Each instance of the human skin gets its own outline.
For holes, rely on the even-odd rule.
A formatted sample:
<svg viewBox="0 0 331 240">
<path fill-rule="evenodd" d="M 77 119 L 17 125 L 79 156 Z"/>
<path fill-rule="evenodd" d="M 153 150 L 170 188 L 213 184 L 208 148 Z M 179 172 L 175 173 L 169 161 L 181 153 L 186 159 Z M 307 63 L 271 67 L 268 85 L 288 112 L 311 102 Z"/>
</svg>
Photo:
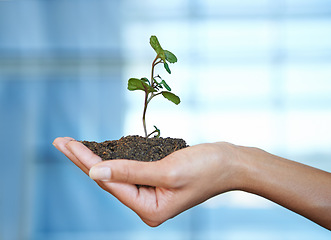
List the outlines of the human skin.
<svg viewBox="0 0 331 240">
<path fill-rule="evenodd" d="M 100 157 L 93 153 L 81 143 L 71 138 L 56 138 L 53 145 L 63 153 L 84 172 L 97 182 L 100 187 L 114 196 L 125 205 L 134 211 L 148 225 L 154 227 L 190 208 L 201 203 L 214 196 L 230 191 L 239 190 L 259 195 L 299 214 L 326 228 L 331 230 L 331 173 L 273 155 L 257 148 L 245 147 L 223 142 L 201 144 L 182 149 L 171 154 L 160 161 L 150 162 L 143 162 L 128 160 L 116 160 L 102 161 Z M 152 186 L 156 187 L 139 187 L 135 185 Z"/>
</svg>

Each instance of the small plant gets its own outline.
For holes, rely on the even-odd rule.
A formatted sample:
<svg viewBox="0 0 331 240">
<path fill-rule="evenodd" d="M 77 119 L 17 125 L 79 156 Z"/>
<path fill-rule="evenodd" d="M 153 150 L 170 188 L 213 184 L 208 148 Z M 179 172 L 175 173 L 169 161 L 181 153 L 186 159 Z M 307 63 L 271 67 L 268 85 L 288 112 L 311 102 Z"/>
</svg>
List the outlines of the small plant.
<svg viewBox="0 0 331 240">
<path fill-rule="evenodd" d="M 177 105 L 180 103 L 180 98 L 176 95 L 171 92 L 171 89 L 167 83 L 158 75 L 155 76 L 154 72 L 155 66 L 161 63 L 169 74 L 171 73 L 168 63 L 173 63 L 177 62 L 177 58 L 174 54 L 169 51 L 162 48 L 156 36 L 150 36 L 150 44 L 155 51 L 156 52 L 156 56 L 152 64 L 150 80 L 145 77 L 139 79 L 137 78 L 130 78 L 128 81 L 128 90 L 132 91 L 137 90 L 141 90 L 145 92 L 145 97 L 143 115 L 142 119 L 145 136 L 147 138 L 156 133 L 155 137 L 160 137 L 160 130 L 154 125 L 155 130 L 149 134 L 147 133 L 146 122 L 146 112 L 148 105 L 152 99 L 156 96 L 161 95 Z M 163 91 L 164 88 L 168 91 Z"/>
</svg>

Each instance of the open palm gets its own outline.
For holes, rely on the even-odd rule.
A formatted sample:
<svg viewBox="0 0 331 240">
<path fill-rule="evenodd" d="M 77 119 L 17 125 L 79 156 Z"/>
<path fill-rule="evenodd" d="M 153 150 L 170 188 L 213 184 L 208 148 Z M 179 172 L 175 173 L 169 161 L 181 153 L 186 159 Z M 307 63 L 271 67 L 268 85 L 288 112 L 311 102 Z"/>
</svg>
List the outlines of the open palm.
<svg viewBox="0 0 331 240">
<path fill-rule="evenodd" d="M 116 160 L 102 161 L 100 157 L 96 155 L 81 143 L 67 137 L 63 138 L 57 138 L 53 144 L 84 172 L 89 175 L 93 176 L 92 172 L 101 172 L 108 169 L 109 178 L 96 181 L 101 188 L 115 196 L 121 202 L 138 214 L 143 221 L 150 226 L 158 226 L 163 222 L 221 192 L 227 191 L 231 189 L 231 169 L 225 161 L 220 161 L 219 154 L 216 154 L 220 147 L 224 149 L 236 147 L 233 144 L 223 143 L 217 146 L 214 144 L 202 144 L 180 150 L 159 161 L 153 162 L 141 162 L 129 160 Z"/>
</svg>

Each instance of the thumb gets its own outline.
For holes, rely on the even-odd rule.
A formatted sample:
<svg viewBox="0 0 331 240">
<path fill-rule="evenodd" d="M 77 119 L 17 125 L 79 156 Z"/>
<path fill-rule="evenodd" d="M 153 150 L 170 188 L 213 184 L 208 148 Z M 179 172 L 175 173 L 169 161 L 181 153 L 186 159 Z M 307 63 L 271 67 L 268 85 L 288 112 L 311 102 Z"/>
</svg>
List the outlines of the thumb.
<svg viewBox="0 0 331 240">
<path fill-rule="evenodd" d="M 170 163 L 169 165 L 166 158 L 160 161 L 150 162 L 144 162 L 132 160 L 123 160 L 125 159 L 103 161 L 93 166 L 90 170 L 89 175 L 92 179 L 96 180 L 116 182 L 127 183 L 132 184 L 153 186 L 162 187 L 173 188 L 176 181 L 174 172 L 176 171 L 171 170 Z"/>
</svg>

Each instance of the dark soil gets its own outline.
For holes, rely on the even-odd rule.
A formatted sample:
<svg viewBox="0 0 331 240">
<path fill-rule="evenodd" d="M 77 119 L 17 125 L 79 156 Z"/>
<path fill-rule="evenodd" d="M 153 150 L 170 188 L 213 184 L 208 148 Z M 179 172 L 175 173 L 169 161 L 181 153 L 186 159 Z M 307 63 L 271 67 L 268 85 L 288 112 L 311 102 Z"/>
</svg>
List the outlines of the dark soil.
<svg viewBox="0 0 331 240">
<path fill-rule="evenodd" d="M 107 141 L 99 143 L 95 142 L 83 141 L 81 142 L 104 160 L 119 159 L 126 159 L 142 161 L 156 161 L 161 159 L 172 153 L 177 150 L 187 147 L 189 147 L 183 139 L 169 138 L 146 138 L 139 136 L 127 136 L 117 140 Z"/>
</svg>

